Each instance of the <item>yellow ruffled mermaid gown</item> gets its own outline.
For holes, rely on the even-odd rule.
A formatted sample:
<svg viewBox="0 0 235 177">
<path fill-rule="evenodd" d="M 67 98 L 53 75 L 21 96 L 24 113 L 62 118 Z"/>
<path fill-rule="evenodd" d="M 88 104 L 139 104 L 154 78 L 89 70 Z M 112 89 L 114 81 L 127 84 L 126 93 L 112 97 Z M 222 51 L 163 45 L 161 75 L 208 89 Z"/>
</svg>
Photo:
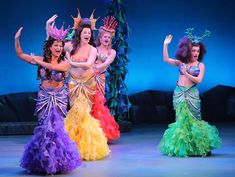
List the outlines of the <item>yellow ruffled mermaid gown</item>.
<svg viewBox="0 0 235 177">
<path fill-rule="evenodd" d="M 82 159 L 88 161 L 103 159 L 110 154 L 110 152 L 105 135 L 101 128 L 98 120 L 91 116 L 90 111 L 91 113 L 92 101 L 92 96 L 94 99 L 95 93 L 95 89 L 96 89 L 95 85 L 94 76 L 78 80 L 71 76 L 69 83 L 70 97 L 70 104 L 71 108 L 68 113 L 65 119 L 65 127 L 67 130 L 71 139 L 76 142 Z"/>
</svg>

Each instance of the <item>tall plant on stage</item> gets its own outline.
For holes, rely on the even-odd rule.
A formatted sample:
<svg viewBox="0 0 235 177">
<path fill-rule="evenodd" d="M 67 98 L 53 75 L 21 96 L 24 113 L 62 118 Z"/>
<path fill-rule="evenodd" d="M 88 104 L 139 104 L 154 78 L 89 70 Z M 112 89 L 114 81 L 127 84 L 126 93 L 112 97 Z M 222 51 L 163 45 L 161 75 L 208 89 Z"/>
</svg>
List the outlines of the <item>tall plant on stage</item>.
<svg viewBox="0 0 235 177">
<path fill-rule="evenodd" d="M 118 27 L 116 28 L 116 32 L 115 36 L 113 40 L 113 48 L 116 50 L 117 54 L 115 59 L 111 65 L 108 70 L 107 81 L 107 85 L 106 90 L 107 88 L 106 96 L 107 104 L 110 110 L 112 115 L 114 115 L 116 120 L 120 122 L 121 121 L 128 120 L 129 118 L 129 109 L 131 104 L 130 104 L 127 93 L 127 88 L 124 82 L 127 72 L 127 62 L 129 61 L 127 57 L 128 47 L 128 43 L 127 41 L 129 33 L 129 28 L 126 19 L 123 5 L 121 4 L 121 0 L 112 0 L 107 15 L 115 17 L 118 22 Z"/>
</svg>

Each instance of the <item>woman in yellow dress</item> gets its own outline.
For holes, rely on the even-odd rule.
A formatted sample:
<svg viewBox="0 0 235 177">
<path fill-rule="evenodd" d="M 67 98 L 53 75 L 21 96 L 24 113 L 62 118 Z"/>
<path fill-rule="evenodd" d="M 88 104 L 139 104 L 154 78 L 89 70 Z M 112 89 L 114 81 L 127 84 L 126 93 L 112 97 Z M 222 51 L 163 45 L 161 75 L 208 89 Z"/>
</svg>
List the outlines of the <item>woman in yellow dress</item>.
<svg viewBox="0 0 235 177">
<path fill-rule="evenodd" d="M 96 48 L 94 47 L 93 32 L 94 26 L 93 22 L 97 20 L 93 18 L 93 13 L 90 19 L 86 18 L 82 19 L 78 11 L 78 17 L 74 18 L 74 33 L 71 42 L 66 43 L 65 50 L 70 51 L 70 56 L 67 56 L 69 62 L 71 66 L 70 71 L 70 77 L 68 85 L 69 91 L 69 99 L 70 109 L 65 119 L 65 127 L 67 130 L 71 139 L 76 142 L 82 159 L 88 161 L 93 160 L 97 160 L 102 159 L 109 155 L 110 152 L 105 135 L 100 126 L 100 122 L 90 115 L 92 105 L 96 92 L 96 86 L 95 73 L 93 69 L 93 66 L 96 58 L 97 52 Z"/>
</svg>

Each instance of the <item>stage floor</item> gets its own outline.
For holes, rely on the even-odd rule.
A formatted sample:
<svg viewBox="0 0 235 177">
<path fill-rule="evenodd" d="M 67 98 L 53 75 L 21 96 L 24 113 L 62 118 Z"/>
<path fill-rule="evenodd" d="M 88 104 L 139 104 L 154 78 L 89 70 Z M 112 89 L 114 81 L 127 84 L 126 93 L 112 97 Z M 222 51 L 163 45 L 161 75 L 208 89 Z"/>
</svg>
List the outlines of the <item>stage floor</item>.
<svg viewBox="0 0 235 177">
<path fill-rule="evenodd" d="M 73 171 L 71 174 L 57 175 L 55 176 L 68 177 L 235 177 L 235 123 L 217 123 L 216 125 L 220 133 L 222 140 L 222 146 L 212 152 L 212 156 L 206 157 L 201 157 L 179 158 L 161 155 L 157 147 L 163 133 L 167 126 L 168 125 L 142 125 L 134 126 L 131 132 L 125 133 L 122 134 L 120 139 L 111 144 L 110 148 L 112 152 L 110 156 L 106 159 L 98 161 L 84 162 L 82 166 Z M 30 136 L 0 136 L 0 176 L 5 177 L 25 177 L 38 176 L 36 175 L 27 174 L 19 165 L 19 161 L 26 143 L 29 140 Z"/>
</svg>

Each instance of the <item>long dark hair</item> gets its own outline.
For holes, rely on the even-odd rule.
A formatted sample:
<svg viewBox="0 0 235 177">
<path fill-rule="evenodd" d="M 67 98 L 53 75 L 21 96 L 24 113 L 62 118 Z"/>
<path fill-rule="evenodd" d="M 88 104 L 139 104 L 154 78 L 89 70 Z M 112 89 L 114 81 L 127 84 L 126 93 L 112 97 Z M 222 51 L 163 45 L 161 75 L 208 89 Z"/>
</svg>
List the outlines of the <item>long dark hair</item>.
<svg viewBox="0 0 235 177">
<path fill-rule="evenodd" d="M 200 62 L 202 61 L 204 56 L 206 52 L 205 46 L 202 42 L 196 43 L 191 42 L 191 40 L 186 36 L 184 37 L 179 41 L 178 48 L 175 55 L 176 59 L 177 59 L 184 63 L 189 63 L 191 58 L 191 50 L 193 46 L 199 46 L 200 50 L 199 57 L 198 56 L 198 61 Z"/>
<path fill-rule="evenodd" d="M 89 43 L 91 45 L 95 47 L 94 38 L 93 30 L 92 30 L 90 21 L 86 20 L 82 20 L 81 24 L 80 25 L 75 31 L 75 33 L 72 39 L 72 42 L 73 48 L 70 54 L 71 55 L 73 55 L 78 47 L 79 47 L 80 43 L 80 42 L 81 38 L 80 40 L 81 33 L 84 28 L 89 28 L 91 31 L 91 37 Z"/>
<path fill-rule="evenodd" d="M 56 39 L 55 39 L 51 37 L 50 37 L 44 42 L 43 53 L 43 61 L 49 63 L 51 63 L 52 55 L 50 48 L 53 44 Z M 62 61 L 64 61 L 65 53 L 65 51 L 63 50 L 58 60 L 58 64 L 59 63 Z M 49 81 L 51 78 L 51 71 L 49 69 L 45 68 L 46 73 L 46 77 Z M 40 65 L 38 66 L 37 75 L 37 79 L 41 79 L 40 69 L 44 68 Z M 64 78 L 65 76 L 65 72 L 61 71 L 61 72 L 63 76 Z M 62 40 L 62 42 L 63 48 L 65 44 Z"/>
</svg>

